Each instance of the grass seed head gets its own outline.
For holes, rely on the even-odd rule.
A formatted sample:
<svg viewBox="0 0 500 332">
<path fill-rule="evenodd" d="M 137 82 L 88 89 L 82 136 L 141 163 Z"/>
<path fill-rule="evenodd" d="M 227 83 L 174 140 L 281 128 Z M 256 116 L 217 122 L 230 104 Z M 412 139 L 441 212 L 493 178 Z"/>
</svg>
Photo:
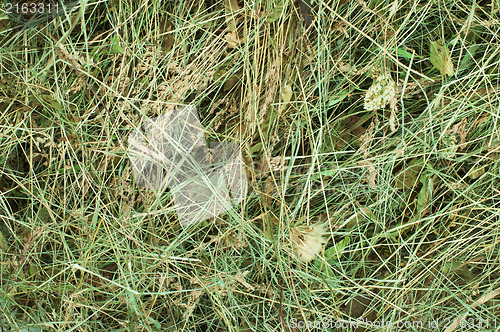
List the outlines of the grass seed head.
<svg viewBox="0 0 500 332">
<path fill-rule="evenodd" d="M 291 228 L 290 233 L 290 237 L 292 242 L 294 246 L 294 250 L 297 258 L 303 262 L 307 263 L 313 260 L 322 250 L 326 242 L 325 235 L 327 234 L 325 224 L 315 224 L 310 226 L 302 225 L 298 225 Z"/>
</svg>

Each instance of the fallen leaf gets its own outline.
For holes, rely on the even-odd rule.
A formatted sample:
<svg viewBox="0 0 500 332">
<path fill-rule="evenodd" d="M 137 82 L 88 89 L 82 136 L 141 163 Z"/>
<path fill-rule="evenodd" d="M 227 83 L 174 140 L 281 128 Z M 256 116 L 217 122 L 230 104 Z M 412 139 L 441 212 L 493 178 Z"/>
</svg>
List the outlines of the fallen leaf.
<svg viewBox="0 0 500 332">
<path fill-rule="evenodd" d="M 43 95 L 41 96 L 43 100 L 44 101 L 48 103 L 52 108 L 60 112 L 61 111 L 63 110 L 63 106 L 59 103 L 59 101 L 49 94 L 45 95 Z"/>
<path fill-rule="evenodd" d="M 287 84 L 283 86 L 283 92 L 282 99 L 283 97 L 283 102 L 286 103 L 290 102 L 291 99 L 293 95 L 292 87 L 291 89 L 290 85 Z"/>
<path fill-rule="evenodd" d="M 347 229 L 351 229 L 355 227 L 356 225 L 360 225 L 370 220 L 376 223 L 378 223 L 379 222 L 376 216 L 372 213 L 370 209 L 365 207 L 361 207 L 360 209 L 347 219 L 344 225 Z"/>
<path fill-rule="evenodd" d="M 241 42 L 241 41 L 237 35 L 237 34 L 233 32 L 230 32 L 226 34 L 224 38 L 228 42 L 228 46 L 231 48 L 234 48 L 238 46 Z"/>
<path fill-rule="evenodd" d="M 366 168 L 368 168 L 367 178 L 366 181 L 369 185 L 370 188 L 375 189 L 376 187 L 376 182 L 378 175 L 374 166 L 372 162 L 367 160 L 363 160 L 365 161 L 358 162 L 358 166 Z"/>
<path fill-rule="evenodd" d="M 390 118 L 389 120 L 389 124 L 391 131 L 392 132 L 396 131 L 397 128 L 396 123 L 396 115 L 395 110 L 391 110 Z"/>
<path fill-rule="evenodd" d="M 189 105 L 170 111 L 152 119 L 146 118 L 143 124 L 135 129 L 128 137 L 129 149 L 129 156 L 135 181 L 138 186 L 157 191 L 161 191 L 168 187 L 172 196 L 179 221 L 183 227 L 215 216 L 230 209 L 241 202 L 246 196 L 247 190 L 246 174 L 240 150 L 237 144 L 230 142 L 211 142 L 209 151 L 197 110 L 194 106 Z M 232 197 L 228 196 L 231 191 Z"/>
<path fill-rule="evenodd" d="M 124 54 L 124 50 L 120 45 L 118 36 L 115 36 L 112 41 L 112 42 L 109 53 L 112 54 Z"/>
<path fill-rule="evenodd" d="M 264 207 L 269 209 L 271 208 L 272 200 L 272 196 L 274 189 L 274 183 L 273 179 L 270 175 L 266 180 L 264 188 L 264 192 L 262 195 L 262 203 Z"/>
<path fill-rule="evenodd" d="M 240 8 L 238 4 L 237 0 L 224 0 L 225 9 L 225 13 L 227 17 L 227 21 L 226 21 L 228 33 L 225 35 L 225 39 L 228 43 L 230 48 L 234 48 L 241 43 L 241 41 L 238 35 L 237 28 L 237 24 L 236 13 Z"/>
<path fill-rule="evenodd" d="M 454 72 L 454 68 L 448 48 L 447 48 L 443 39 L 436 40 L 438 41 L 431 42 L 430 49 L 430 60 L 434 67 L 439 70 L 442 75 L 447 75 L 451 76 Z"/>
<path fill-rule="evenodd" d="M 477 118 L 476 119 L 473 125 L 473 127 L 477 127 L 482 125 L 487 122 L 489 117 L 489 113 L 485 112 L 483 112 L 481 116 Z"/>
<path fill-rule="evenodd" d="M 358 295 L 348 301 L 344 307 L 344 311 L 352 318 L 357 319 L 364 316 L 363 320 L 371 321 L 375 321 L 376 316 L 377 312 L 372 309 L 370 305 L 374 299 L 372 295 L 365 294 L 361 295 Z M 358 327 L 355 331 L 363 331 L 366 330 L 362 327 Z M 377 292 L 375 288 L 372 294 Z"/>
<path fill-rule="evenodd" d="M 484 295 L 468 307 L 468 311 L 482 305 L 488 301 L 499 295 L 500 295 L 500 289 L 491 292 Z M 453 319 L 454 318 L 446 318 L 449 322 L 453 322 L 449 326 L 445 331 L 446 332 L 452 332 L 459 326 L 460 326 L 462 320 L 463 320 L 467 317 L 467 313 L 465 313 L 461 315 Z"/>
<path fill-rule="evenodd" d="M 164 52 L 167 52 L 171 50 L 173 46 L 175 41 L 174 36 L 170 33 L 172 29 L 172 23 L 167 19 L 165 19 L 160 22 L 160 30 L 163 37 L 161 41 L 161 45 Z"/>
<path fill-rule="evenodd" d="M 466 281 L 467 283 L 471 281 L 474 277 L 467 267 L 459 262 L 455 261 L 452 261 L 447 263 L 441 268 L 441 272 L 444 274 L 448 274 L 453 273 L 457 275 Z"/>
<path fill-rule="evenodd" d="M 3 252 L 7 252 L 8 250 L 8 243 L 5 237 L 4 236 L 2 231 L 0 231 L 0 248 Z"/>
<path fill-rule="evenodd" d="M 283 2 L 274 7 L 271 12 L 269 16 L 267 17 L 265 21 L 268 23 L 270 23 L 274 22 L 280 18 L 281 17 L 282 17 L 285 7 L 283 3 Z"/>
<path fill-rule="evenodd" d="M 417 201 L 417 213 L 416 218 L 423 218 L 428 211 L 428 207 L 432 200 L 434 185 L 434 175 L 431 175 L 430 171 L 426 169 L 420 178 L 420 181 L 423 185 L 419 193 Z M 430 168 L 429 164 L 426 166 Z"/>
<path fill-rule="evenodd" d="M 468 133 L 465 129 L 467 122 L 467 118 L 464 118 L 458 123 L 454 125 L 452 129 L 447 131 L 448 132 L 453 133 L 459 136 L 460 138 L 460 149 L 463 150 L 466 146 L 466 137 Z"/>
<path fill-rule="evenodd" d="M 313 16 L 311 10 L 311 5 L 310 0 L 301 0 L 300 3 L 300 13 L 304 21 L 304 26 L 306 29 L 311 25 L 313 20 Z"/>
<path fill-rule="evenodd" d="M 364 133 L 359 137 L 360 145 L 359 151 L 362 156 L 366 159 L 370 156 L 369 150 L 370 146 L 373 139 L 374 131 L 376 124 L 377 120 L 375 118 Z"/>
<path fill-rule="evenodd" d="M 395 187 L 399 189 L 407 189 L 414 188 L 416 185 L 420 175 L 420 173 L 423 167 L 423 159 L 414 159 L 396 175 L 395 182 Z"/>
<path fill-rule="evenodd" d="M 7 19 L 1 19 L 0 22 L 0 32 L 2 32 L 6 30 L 10 27 L 10 21 Z"/>
<path fill-rule="evenodd" d="M 476 165 L 469 171 L 468 176 L 472 179 L 474 180 L 478 178 L 484 174 L 486 170 L 487 165 L 481 166 Z"/>
</svg>

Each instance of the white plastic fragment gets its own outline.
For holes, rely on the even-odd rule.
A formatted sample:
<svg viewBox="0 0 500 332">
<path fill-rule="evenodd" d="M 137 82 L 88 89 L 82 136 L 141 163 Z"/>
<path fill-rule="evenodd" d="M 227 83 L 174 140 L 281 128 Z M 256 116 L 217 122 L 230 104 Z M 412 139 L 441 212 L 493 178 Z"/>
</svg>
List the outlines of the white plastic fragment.
<svg viewBox="0 0 500 332">
<path fill-rule="evenodd" d="M 134 176 L 137 185 L 153 190 L 162 190 L 170 188 L 180 223 L 184 227 L 218 215 L 232 208 L 232 204 L 237 205 L 247 196 L 247 180 L 240 149 L 237 144 L 229 142 L 218 142 L 209 149 L 204 134 L 195 106 L 186 106 L 151 119 L 145 118 L 144 131 L 139 127 L 131 133 L 128 140 L 129 146 L 129 155 Z M 231 200 L 228 188 L 233 196 Z"/>
</svg>

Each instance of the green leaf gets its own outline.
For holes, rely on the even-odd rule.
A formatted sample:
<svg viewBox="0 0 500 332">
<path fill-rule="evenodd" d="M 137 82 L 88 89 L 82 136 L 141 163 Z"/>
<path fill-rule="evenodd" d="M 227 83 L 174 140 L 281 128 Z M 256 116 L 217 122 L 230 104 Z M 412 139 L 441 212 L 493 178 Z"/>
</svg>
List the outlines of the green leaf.
<svg viewBox="0 0 500 332">
<path fill-rule="evenodd" d="M 453 75 L 454 71 L 453 65 L 449 51 L 445 44 L 443 39 L 440 39 L 434 42 L 431 42 L 430 49 L 430 60 L 434 67 L 439 70 L 442 75 L 449 75 L 449 76 Z"/>
<path fill-rule="evenodd" d="M 450 261 L 452 262 L 448 262 L 442 267 L 441 272 L 444 274 L 448 274 L 452 273 L 457 275 L 463 279 L 467 282 L 471 282 L 474 277 L 467 267 L 464 265 L 463 267 L 460 262 L 454 261 Z"/>
<path fill-rule="evenodd" d="M 472 179 L 474 180 L 478 178 L 484 174 L 486 170 L 487 165 L 482 166 L 476 165 L 478 166 L 474 166 L 468 173 L 468 176 Z"/>
<path fill-rule="evenodd" d="M 324 254 L 325 258 L 326 261 L 330 264 L 332 264 L 337 261 L 340 260 L 345 249 L 350 243 L 350 239 L 351 238 L 347 237 L 342 240 L 332 247 L 326 250 Z"/>
<path fill-rule="evenodd" d="M 419 193 L 417 201 L 417 216 L 422 217 L 425 213 L 429 204 L 432 199 L 434 181 L 434 177 L 427 169 L 424 173 L 420 178 L 420 181 L 423 185 Z"/>
<path fill-rule="evenodd" d="M 293 91 L 290 85 L 286 84 L 283 86 L 283 90 L 282 99 L 284 103 L 289 103 L 293 96 Z"/>
<path fill-rule="evenodd" d="M 408 60 L 410 60 L 414 57 L 415 57 L 414 53 L 411 53 L 404 49 L 400 48 L 398 48 L 397 51 L 398 56 L 402 57 Z"/>
<path fill-rule="evenodd" d="M 64 109 L 63 108 L 61 104 L 55 99 L 50 95 L 41 95 L 42 99 L 47 103 L 54 109 L 60 112 Z"/>
<path fill-rule="evenodd" d="M 345 89 L 333 96 L 328 100 L 327 105 L 328 108 L 332 107 L 336 105 L 342 101 L 347 95 L 348 97 L 349 91 Z"/>
<path fill-rule="evenodd" d="M 379 223 L 377 218 L 368 207 L 360 207 L 360 209 L 350 217 L 349 217 L 347 222 L 345 225 L 346 229 L 350 229 L 355 227 L 356 225 L 360 225 L 366 223 L 367 221 L 371 221 L 375 223 Z"/>
<path fill-rule="evenodd" d="M 316 174 L 319 174 L 325 176 L 334 177 L 336 176 L 341 172 L 337 169 L 333 169 L 335 170 L 323 170 Z"/>
<path fill-rule="evenodd" d="M 266 22 L 269 23 L 275 22 L 277 20 L 281 17 L 285 8 L 285 7 L 282 2 L 281 4 L 277 5 L 271 12 L 269 16 L 266 18 Z"/>
<path fill-rule="evenodd" d="M 135 312 L 133 313 L 138 313 L 140 312 L 137 305 L 137 300 L 135 294 L 127 290 L 126 292 L 127 298 L 127 303 L 130 308 Z"/>
<path fill-rule="evenodd" d="M 153 324 L 158 331 L 161 330 L 162 330 L 162 326 L 161 323 L 160 323 L 156 320 L 148 316 L 147 317 L 148 321 Z"/>
<path fill-rule="evenodd" d="M 236 14 L 240 9 L 239 5 L 237 0 L 225 0 L 224 3 L 225 11 L 227 19 L 226 24 L 227 24 L 228 34 L 227 33 L 226 39 L 228 39 L 233 42 L 239 42 L 238 37 L 236 18 Z M 229 38 L 227 36 L 231 36 Z"/>
<path fill-rule="evenodd" d="M 112 41 L 112 42 L 109 53 L 114 54 L 124 54 L 124 50 L 123 49 L 120 45 L 118 36 L 115 36 Z"/>
<path fill-rule="evenodd" d="M 32 265 L 30 264 L 28 269 L 30 277 L 31 276 L 33 276 L 38 273 L 38 267 L 36 265 Z"/>
<path fill-rule="evenodd" d="M 97 61 L 102 54 L 102 51 L 100 47 L 95 47 L 90 51 L 89 55 L 92 59 Z"/>
<path fill-rule="evenodd" d="M 255 144 L 254 146 L 250 148 L 250 154 L 253 155 L 257 153 L 260 153 L 262 149 L 263 145 L 260 141 L 259 143 Z"/>
<path fill-rule="evenodd" d="M 343 253 L 345 249 L 350 243 L 350 238 L 346 237 L 335 245 L 324 252 L 325 261 L 330 265 L 332 265 L 337 262 L 341 258 Z M 328 267 L 320 257 L 317 257 L 314 261 L 314 265 L 318 270 L 322 270 L 328 274 L 335 273 L 332 269 Z"/>
</svg>

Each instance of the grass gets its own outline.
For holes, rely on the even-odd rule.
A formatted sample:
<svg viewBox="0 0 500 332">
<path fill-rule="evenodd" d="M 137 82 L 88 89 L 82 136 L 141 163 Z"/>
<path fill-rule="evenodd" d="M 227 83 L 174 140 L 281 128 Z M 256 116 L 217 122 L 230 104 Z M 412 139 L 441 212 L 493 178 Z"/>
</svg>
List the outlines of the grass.
<svg viewBox="0 0 500 332">
<path fill-rule="evenodd" d="M 499 104 L 500 22 L 497 2 L 464 2 L 338 1 L 326 3 L 309 1 L 187 1 L 183 2 L 89 1 L 53 19 L 22 26 L 4 14 L 1 23 L 0 78 L 0 331 L 296 331 L 319 321 L 348 330 L 379 331 L 381 322 L 410 331 L 493 330 L 499 325 L 500 301 L 495 298 L 500 288 L 499 241 Z M 208 141 L 228 139 L 239 143 L 247 166 L 249 185 L 248 198 L 231 212 L 186 228 L 180 226 L 169 195 L 144 189 L 135 185 L 127 151 L 127 137 L 145 116 L 154 117 L 187 103 L 197 106 Z M 365 95 L 382 71 L 395 82 L 398 92 L 393 98 L 395 108 L 364 109 Z M 312 261 L 305 263 L 296 254 L 297 247 L 318 223 L 325 223 L 324 245 Z M 443 38 L 454 67 L 453 74 L 444 76 L 428 61 L 431 42 Z M 450 324 L 458 317 L 466 318 L 456 328 Z"/>
</svg>

